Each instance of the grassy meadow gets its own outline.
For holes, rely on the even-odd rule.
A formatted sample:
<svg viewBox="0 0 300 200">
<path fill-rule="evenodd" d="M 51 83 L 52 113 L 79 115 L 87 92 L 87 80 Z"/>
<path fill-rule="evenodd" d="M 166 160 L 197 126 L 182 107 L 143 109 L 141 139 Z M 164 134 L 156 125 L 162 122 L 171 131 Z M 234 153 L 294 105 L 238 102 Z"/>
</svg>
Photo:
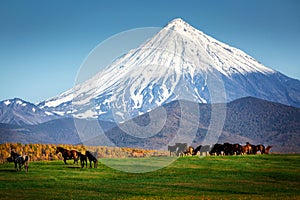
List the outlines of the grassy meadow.
<svg viewBox="0 0 300 200">
<path fill-rule="evenodd" d="M 31 162 L 29 166 L 29 172 L 15 172 L 13 163 L 6 163 L 0 164 L 0 199 L 96 199 L 300 199 L 300 155 L 296 154 L 282 155 L 277 155 L 272 155 L 223 156 L 214 157 L 214 156 L 201 158 L 197 157 L 182 157 L 177 160 L 168 166 L 156 171 L 145 173 L 127 173 L 110 168 L 100 163 L 106 161 L 110 158 L 102 158 L 99 163 L 98 168 L 85 168 L 81 169 L 78 164 L 73 165 L 70 159 L 67 166 L 61 160 L 47 161 Z M 126 163 L 132 162 L 132 159 L 139 159 L 142 161 L 147 158 L 115 158 L 117 162 Z"/>
</svg>

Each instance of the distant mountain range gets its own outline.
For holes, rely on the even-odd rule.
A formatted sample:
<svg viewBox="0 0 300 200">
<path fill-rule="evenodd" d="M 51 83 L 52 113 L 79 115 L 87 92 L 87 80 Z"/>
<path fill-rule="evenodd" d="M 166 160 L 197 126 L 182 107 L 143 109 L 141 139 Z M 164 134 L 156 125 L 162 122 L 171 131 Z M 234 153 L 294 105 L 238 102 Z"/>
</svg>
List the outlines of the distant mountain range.
<svg viewBox="0 0 300 200">
<path fill-rule="evenodd" d="M 23 100 L 19 98 L 13 98 L 15 99 L 10 99 L 3 101 L 0 102 L 0 123 L 14 124 L 19 125 L 31 125 L 38 124 L 55 119 L 60 117 L 59 115 L 47 112 L 48 111 L 43 110 L 34 104 L 31 103 Z"/>
<path fill-rule="evenodd" d="M 38 125 L 16 125 L 0 124 L 0 143 L 9 142 L 36 143 L 52 143 L 59 144 L 63 143 L 74 144 L 82 143 L 88 145 L 108 145 L 111 143 L 117 146 L 124 147 L 134 147 L 158 149 L 164 149 L 171 142 L 173 138 L 178 132 L 179 126 L 185 130 L 187 135 L 195 135 L 192 141 L 192 146 L 196 146 L 202 144 L 210 124 L 211 112 L 212 104 L 198 104 L 200 116 L 198 122 L 193 121 L 195 116 L 192 110 L 187 118 L 192 120 L 186 120 L 182 125 L 181 116 L 181 109 L 180 102 L 175 101 L 162 106 L 167 112 L 167 118 L 162 128 L 153 126 L 153 130 L 159 129 L 160 131 L 151 137 L 145 138 L 139 138 L 128 134 L 124 129 L 130 121 L 124 123 L 120 125 L 110 122 L 80 119 L 75 124 L 73 119 L 64 118 L 52 120 Z M 245 144 L 247 142 L 258 144 L 273 145 L 272 152 L 300 152 L 300 109 L 294 107 L 250 97 L 236 100 L 226 104 L 227 112 L 223 130 L 219 138 L 218 143 L 228 142 Z M 148 126 L 150 117 L 155 110 L 137 117 L 131 120 L 142 126 Z M 79 123 L 84 124 L 85 128 L 85 134 L 94 136 L 85 141 L 77 131 L 77 127 Z M 189 133 L 189 128 L 192 123 L 197 123 L 196 133 Z M 184 101 L 192 109 L 195 107 L 195 103 Z M 95 126 L 98 122 L 103 132 L 99 131 Z"/>
</svg>

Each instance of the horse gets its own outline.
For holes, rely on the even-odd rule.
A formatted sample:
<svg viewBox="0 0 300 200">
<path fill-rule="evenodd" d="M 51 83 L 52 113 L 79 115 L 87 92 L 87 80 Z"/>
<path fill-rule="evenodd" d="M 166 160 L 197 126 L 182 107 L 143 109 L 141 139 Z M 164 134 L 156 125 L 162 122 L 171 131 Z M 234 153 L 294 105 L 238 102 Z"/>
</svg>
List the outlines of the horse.
<svg viewBox="0 0 300 200">
<path fill-rule="evenodd" d="M 82 169 L 84 166 L 85 164 L 87 168 L 87 159 L 88 159 L 87 155 L 85 155 L 80 152 L 78 152 L 78 155 L 80 159 L 81 167 Z"/>
<path fill-rule="evenodd" d="M 209 153 L 211 155 L 223 155 L 224 153 L 224 145 L 222 144 L 218 144 L 218 143 L 214 145 Z"/>
<path fill-rule="evenodd" d="M 91 163 L 94 162 L 94 168 L 97 168 L 98 162 L 97 158 L 89 151 L 86 151 L 86 156 L 87 156 L 90 163 L 90 168 L 92 168 L 92 167 Z"/>
<path fill-rule="evenodd" d="M 232 155 L 240 155 L 242 152 L 242 146 L 240 144 L 236 143 L 237 144 L 233 144 L 232 147 Z"/>
<path fill-rule="evenodd" d="M 194 155 L 194 148 L 190 146 L 186 149 L 187 150 L 182 153 L 185 155 Z"/>
<path fill-rule="evenodd" d="M 254 151 L 255 153 L 255 148 L 257 148 L 253 145 L 251 145 L 248 141 L 245 146 L 242 146 L 242 153 L 245 154 L 255 154 Z"/>
<path fill-rule="evenodd" d="M 14 162 L 15 168 L 17 172 L 18 170 L 18 165 L 19 167 L 19 171 L 22 171 L 22 166 L 24 165 L 26 172 L 28 172 L 29 162 L 29 156 L 26 155 L 22 156 L 20 154 L 16 153 L 13 151 L 11 151 L 11 157 L 7 158 L 7 161 L 10 162 Z"/>
<path fill-rule="evenodd" d="M 267 146 L 265 150 L 265 153 L 268 154 L 269 154 L 270 149 L 274 146 Z"/>
<path fill-rule="evenodd" d="M 223 150 L 225 155 L 233 155 L 233 144 L 228 143 L 224 143 L 223 146 Z"/>
<path fill-rule="evenodd" d="M 192 156 L 193 155 L 197 155 L 198 151 L 199 153 L 202 147 L 202 145 L 199 146 L 194 149 Z"/>
<path fill-rule="evenodd" d="M 57 147 L 56 150 L 56 154 L 61 153 L 62 153 L 62 155 L 64 159 L 64 163 L 67 164 L 66 160 L 70 159 L 74 159 L 74 165 L 76 161 L 78 163 L 79 156 L 79 152 L 78 152 L 75 150 L 69 150 L 65 149 L 62 147 Z"/>
<path fill-rule="evenodd" d="M 184 155 L 185 151 L 189 148 L 187 148 L 187 143 L 175 143 L 175 146 L 177 150 L 176 154 L 177 156 L 182 155 Z"/>
<path fill-rule="evenodd" d="M 168 146 L 168 151 L 170 151 L 170 157 L 172 154 L 173 152 L 173 156 L 175 154 L 176 156 L 177 152 L 177 146 L 173 145 L 175 146 Z"/>
<path fill-rule="evenodd" d="M 201 147 L 200 150 L 200 155 L 206 155 L 204 156 L 211 155 L 209 153 L 211 148 L 210 145 L 205 145 Z"/>
<path fill-rule="evenodd" d="M 265 154 L 265 146 L 261 144 L 257 145 L 255 147 L 256 154 L 258 151 L 262 154 Z"/>
</svg>

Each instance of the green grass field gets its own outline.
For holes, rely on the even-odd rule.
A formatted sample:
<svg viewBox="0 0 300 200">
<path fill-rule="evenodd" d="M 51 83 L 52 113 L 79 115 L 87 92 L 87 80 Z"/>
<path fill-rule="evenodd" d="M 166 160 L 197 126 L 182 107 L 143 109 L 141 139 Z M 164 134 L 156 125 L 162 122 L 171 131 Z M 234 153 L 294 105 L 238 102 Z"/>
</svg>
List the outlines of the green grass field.
<svg viewBox="0 0 300 200">
<path fill-rule="evenodd" d="M 71 160 L 67 166 L 62 161 L 36 162 L 30 162 L 29 173 L 23 172 L 15 172 L 13 163 L 5 163 L 0 165 L 0 199 L 118 199 L 300 199 L 300 155 L 294 155 L 261 155 L 214 157 L 207 157 L 203 158 L 195 157 L 186 157 L 180 158 L 168 166 L 157 171 L 145 173 L 127 173 L 115 170 L 99 163 L 98 168 L 94 169 L 87 168 L 81 169 L 77 165 L 73 165 Z M 116 160 L 125 163 L 139 158 L 127 158 L 129 159 Z"/>
</svg>

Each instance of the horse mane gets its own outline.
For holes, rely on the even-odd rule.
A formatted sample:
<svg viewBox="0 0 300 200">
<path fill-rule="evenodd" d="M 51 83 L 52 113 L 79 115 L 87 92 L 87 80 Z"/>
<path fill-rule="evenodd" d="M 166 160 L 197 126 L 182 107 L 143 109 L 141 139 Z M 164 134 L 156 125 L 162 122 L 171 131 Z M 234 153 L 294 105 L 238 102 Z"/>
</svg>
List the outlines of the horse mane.
<svg viewBox="0 0 300 200">
<path fill-rule="evenodd" d="M 16 157 L 21 156 L 21 155 L 17 153 L 12 150 L 11 153 L 11 157 Z"/>
<path fill-rule="evenodd" d="M 56 147 L 56 149 L 63 150 L 67 150 L 65 148 L 61 147 Z"/>
</svg>

